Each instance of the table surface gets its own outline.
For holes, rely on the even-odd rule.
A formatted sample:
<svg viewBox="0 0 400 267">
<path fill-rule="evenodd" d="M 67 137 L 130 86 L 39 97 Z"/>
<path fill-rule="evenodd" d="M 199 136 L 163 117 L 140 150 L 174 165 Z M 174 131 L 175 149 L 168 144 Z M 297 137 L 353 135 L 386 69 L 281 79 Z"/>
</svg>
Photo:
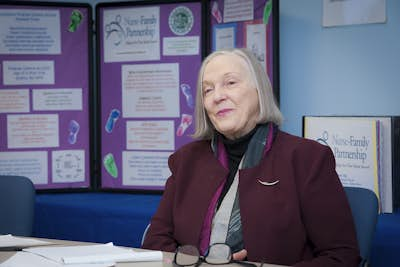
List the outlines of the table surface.
<svg viewBox="0 0 400 267">
<path fill-rule="evenodd" d="M 36 199 L 34 237 L 102 243 L 112 242 L 116 245 L 127 247 L 140 247 L 142 234 L 159 204 L 161 195 L 155 194 L 138 194 L 114 192 L 92 192 L 88 193 L 56 193 L 37 194 Z M 398 255 L 400 250 L 400 209 L 391 214 L 379 214 L 375 235 L 370 250 L 370 266 L 399 267 Z"/>
<path fill-rule="evenodd" d="M 133 262 L 117 263 L 116 266 L 119 267 L 139 267 L 137 266 L 144 267 L 173 267 L 172 261 L 175 254 L 168 252 L 163 252 L 163 262 Z M 36 239 L 50 242 L 54 245 L 92 245 L 98 243 L 83 242 L 63 240 L 52 239 L 38 238 L 34 238 Z M 7 260 L 9 258 L 13 256 L 17 251 L 0 251 L 0 264 Z M 279 265 L 269 264 L 264 263 L 262 267 L 284 267 L 283 265 Z M 228 266 L 242 266 L 236 263 L 220 265 L 217 265 L 221 267 Z M 210 265 L 206 263 L 202 263 L 201 266 L 216 266 L 214 265 Z M 133 248 L 134 251 L 146 251 L 141 249 Z M 256 266 L 260 266 L 260 263 L 256 263 L 255 262 Z"/>
</svg>

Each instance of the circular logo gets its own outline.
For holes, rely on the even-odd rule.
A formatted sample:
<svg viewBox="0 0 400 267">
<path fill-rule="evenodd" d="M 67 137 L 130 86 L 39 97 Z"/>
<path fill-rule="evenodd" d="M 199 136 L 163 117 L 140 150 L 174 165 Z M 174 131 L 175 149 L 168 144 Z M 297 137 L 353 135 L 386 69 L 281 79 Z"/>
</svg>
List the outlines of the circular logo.
<svg viewBox="0 0 400 267">
<path fill-rule="evenodd" d="M 61 179 L 60 181 L 70 180 L 71 181 L 79 181 L 84 178 L 84 172 L 83 159 L 79 152 L 76 153 L 72 152 L 64 154 L 55 155 L 54 170 L 55 174 L 53 179 Z"/>
<path fill-rule="evenodd" d="M 170 14 L 169 17 L 169 26 L 172 32 L 176 34 L 177 35 L 184 35 L 188 33 L 191 29 L 193 25 L 194 20 L 193 19 L 193 15 L 190 9 L 184 6 L 179 6 L 175 8 L 174 8 Z"/>
</svg>

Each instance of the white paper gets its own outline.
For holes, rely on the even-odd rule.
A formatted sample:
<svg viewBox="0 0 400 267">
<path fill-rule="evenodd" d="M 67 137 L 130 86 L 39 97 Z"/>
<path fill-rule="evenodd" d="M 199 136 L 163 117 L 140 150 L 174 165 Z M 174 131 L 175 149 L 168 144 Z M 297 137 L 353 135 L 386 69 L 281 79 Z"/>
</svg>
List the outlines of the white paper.
<svg viewBox="0 0 400 267">
<path fill-rule="evenodd" d="M 148 152 L 140 151 L 140 154 L 136 151 L 123 151 L 123 185 L 142 186 L 164 186 L 166 180 L 171 174 L 170 170 L 167 163 L 168 162 L 168 158 L 172 152 Z"/>
<path fill-rule="evenodd" d="M 145 7 L 143 8 L 130 8 L 106 10 L 103 17 L 104 62 L 114 62 L 150 60 L 160 60 L 160 12 L 159 7 Z"/>
<path fill-rule="evenodd" d="M 7 115 L 7 134 L 8 148 L 32 148 L 55 147 L 59 147 L 59 121 L 58 114 L 28 114 L 26 115 Z"/>
<path fill-rule="evenodd" d="M 29 99 L 29 89 L 0 89 L 0 113 L 20 113 L 29 112 L 30 108 Z"/>
<path fill-rule="evenodd" d="M 378 23 L 384 23 L 386 20 L 386 0 L 340 0 L 342 1 L 334 0 L 323 0 L 323 26 L 325 27 L 347 25 L 355 24 Z"/>
<path fill-rule="evenodd" d="M 267 70 L 266 68 L 267 56 L 267 41 L 266 28 L 266 24 L 260 23 L 249 23 L 244 25 L 246 25 L 246 45 L 249 50 L 251 50 L 256 57 L 259 62 L 261 63 L 265 70 Z"/>
<path fill-rule="evenodd" d="M 46 258 L 38 255 L 27 252 L 18 252 L 10 258 L 0 264 L 1 267 L 64 267 L 67 265 Z M 114 266 L 114 263 L 100 263 L 98 264 L 71 264 L 67 267 L 107 267 Z"/>
<path fill-rule="evenodd" d="M 33 110 L 82 110 L 82 88 L 58 88 L 56 89 L 38 89 L 32 90 L 33 94 Z"/>
<path fill-rule="evenodd" d="M 43 245 L 52 244 L 51 242 L 44 241 L 36 239 L 30 238 L 17 237 L 10 234 L 6 234 L 8 235 L 0 235 L 0 247 L 27 247 Z"/>
<path fill-rule="evenodd" d="M 223 19 L 224 23 L 236 21 L 240 21 L 253 20 L 254 18 L 254 0 L 225 0 L 224 3 L 224 12 Z"/>
<path fill-rule="evenodd" d="M 83 182 L 85 177 L 85 150 L 60 150 L 58 151 L 52 151 L 52 179 L 54 183 L 62 183 Z"/>
<path fill-rule="evenodd" d="M 54 65 L 54 61 L 40 60 L 42 61 L 3 61 L 3 83 L 6 85 L 20 85 L 53 84 L 55 83 Z"/>
<path fill-rule="evenodd" d="M 0 174 L 5 175 L 18 175 L 28 177 L 31 179 L 34 184 L 48 184 L 48 170 L 47 151 L 29 151 L 25 152 L 21 151 L 22 152 L 0 152 Z"/>
<path fill-rule="evenodd" d="M 2 28 L 0 35 L 0 54 L 61 54 L 60 27 L 60 15 L 59 10 L 17 9 L 0 9 L 0 24 Z"/>
<path fill-rule="evenodd" d="M 131 250 L 131 251 L 124 253 L 122 251 L 118 254 L 114 254 L 92 255 L 76 257 L 63 257 L 64 264 L 77 264 L 81 263 L 86 264 L 90 264 L 104 262 L 109 262 L 111 258 L 113 262 L 139 262 L 158 261 L 162 261 L 162 252 L 160 251 L 135 252 Z"/>
<path fill-rule="evenodd" d="M 167 37 L 163 38 L 163 55 L 167 56 L 180 55 L 198 55 L 199 53 L 199 44 L 199 37 L 197 36 L 191 36 L 189 37 Z"/>
<path fill-rule="evenodd" d="M 126 126 L 127 149 L 148 150 L 174 150 L 175 146 L 174 129 L 174 121 L 170 120 L 166 120 L 162 121 L 127 121 Z"/>
<path fill-rule="evenodd" d="M 214 26 L 213 29 L 214 38 L 213 39 L 213 51 L 224 49 L 227 49 L 234 48 L 236 43 L 236 27 L 237 27 L 236 23 L 231 23 L 227 24 L 219 24 Z"/>
<path fill-rule="evenodd" d="M 157 117 L 161 118 L 174 117 L 179 117 L 180 113 L 179 92 L 179 63 L 164 63 L 162 64 L 148 64 L 126 65 L 122 65 L 122 113 L 124 118 L 152 118 Z"/>
<path fill-rule="evenodd" d="M 111 242 L 106 244 L 75 246 L 63 246 L 41 247 L 29 248 L 22 250 L 24 251 L 36 254 L 60 263 L 69 264 L 108 263 L 116 262 L 151 261 L 162 261 L 162 251 L 136 252 L 131 249 L 114 246 Z"/>
</svg>

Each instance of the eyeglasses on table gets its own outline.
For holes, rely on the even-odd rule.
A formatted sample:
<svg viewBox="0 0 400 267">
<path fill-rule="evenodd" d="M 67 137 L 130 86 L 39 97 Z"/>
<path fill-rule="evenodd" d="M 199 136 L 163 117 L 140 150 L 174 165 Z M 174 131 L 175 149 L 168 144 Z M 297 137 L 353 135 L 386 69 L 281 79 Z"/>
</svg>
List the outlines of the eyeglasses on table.
<svg viewBox="0 0 400 267">
<path fill-rule="evenodd" d="M 174 257 L 174 264 L 177 266 L 200 266 L 204 262 L 213 265 L 220 265 L 224 264 L 235 263 L 239 264 L 243 266 L 252 267 L 257 267 L 255 264 L 242 261 L 234 260 L 232 256 L 231 248 L 227 244 L 223 243 L 215 243 L 209 247 L 207 252 L 205 256 L 201 256 L 199 251 L 196 246 L 190 245 L 185 245 L 178 247 Z M 263 263 L 259 266 L 263 266 Z"/>
</svg>

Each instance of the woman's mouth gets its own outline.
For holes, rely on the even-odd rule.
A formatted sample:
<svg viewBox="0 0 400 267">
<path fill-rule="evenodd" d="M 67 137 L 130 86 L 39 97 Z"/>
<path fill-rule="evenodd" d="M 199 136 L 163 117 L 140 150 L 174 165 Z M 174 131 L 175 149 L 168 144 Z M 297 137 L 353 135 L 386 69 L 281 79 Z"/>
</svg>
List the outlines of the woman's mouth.
<svg viewBox="0 0 400 267">
<path fill-rule="evenodd" d="M 233 109 L 225 108 L 227 109 L 222 109 L 217 112 L 217 116 L 219 117 L 223 117 L 229 114 Z"/>
</svg>

